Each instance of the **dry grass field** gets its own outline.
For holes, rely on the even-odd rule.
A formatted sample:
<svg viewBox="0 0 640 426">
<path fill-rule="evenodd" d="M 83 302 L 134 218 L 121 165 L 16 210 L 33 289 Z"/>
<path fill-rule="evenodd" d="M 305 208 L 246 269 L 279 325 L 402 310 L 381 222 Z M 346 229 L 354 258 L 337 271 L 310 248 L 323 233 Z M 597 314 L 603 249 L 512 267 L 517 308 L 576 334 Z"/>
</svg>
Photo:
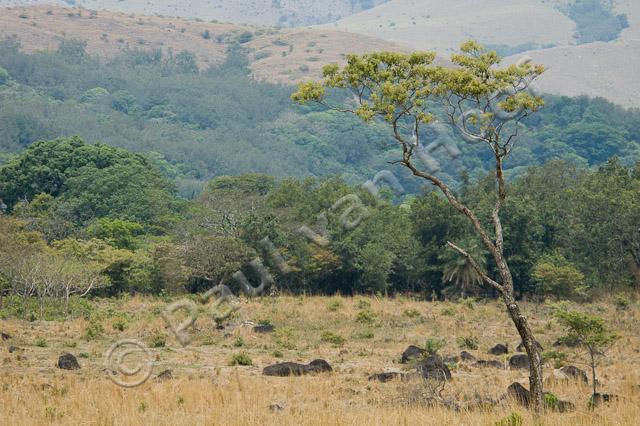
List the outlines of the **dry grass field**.
<svg viewBox="0 0 640 426">
<path fill-rule="evenodd" d="M 511 353 L 520 340 L 497 301 L 468 303 L 426 302 L 403 298 L 292 297 L 241 299 L 238 310 L 223 329 L 217 329 L 209 314 L 210 306 L 200 305 L 200 315 L 190 333 L 193 341 L 183 349 L 159 315 L 170 300 L 130 298 L 92 302 L 89 317 L 62 321 L 19 321 L 11 318 L 0 321 L 0 330 L 12 336 L 1 349 L 0 382 L 0 424 L 23 425 L 58 424 L 116 425 L 133 424 L 184 425 L 252 425 L 257 424 L 292 425 L 384 424 L 411 425 L 491 425 L 515 411 L 523 415 L 525 425 L 635 425 L 640 415 L 640 368 L 640 337 L 637 326 L 640 314 L 637 302 L 622 312 L 604 302 L 573 307 L 603 316 L 622 337 L 605 358 L 599 371 L 602 391 L 622 395 L 621 401 L 589 411 L 586 405 L 590 392 L 588 385 L 554 383 L 546 387 L 559 397 L 577 404 L 576 411 L 569 413 L 548 413 L 535 421 L 531 414 L 514 404 L 471 408 L 478 397 L 496 399 L 503 395 L 508 385 L 515 381 L 527 384 L 526 370 L 479 369 L 461 362 L 452 369 L 453 378 L 442 395 L 461 404 L 461 411 L 429 406 L 419 401 L 425 386 L 419 382 L 369 382 L 369 374 L 385 371 L 402 371 L 406 366 L 399 363 L 400 354 L 409 344 L 424 345 L 427 337 L 445 339 L 442 356 L 460 353 L 456 337 L 476 336 L 479 349 L 469 351 L 479 359 L 505 360 L 506 356 L 496 357 L 486 353 L 495 343 L 508 343 Z M 149 346 L 155 366 L 150 380 L 138 387 L 126 390 L 108 379 L 103 357 L 110 344 L 123 338 L 136 338 Z M 568 361 L 582 368 L 571 349 L 551 347 L 562 331 L 552 318 L 550 305 L 524 305 L 542 346 L 567 352 Z M 302 377 L 267 377 L 260 374 L 264 366 L 280 361 L 308 362 L 319 357 L 328 360 L 334 372 Z M 68 372 L 54 367 L 60 353 L 70 352 L 78 356 L 82 369 Z M 255 333 L 251 327 L 260 321 L 270 321 L 277 329 L 272 333 Z M 231 357 L 240 354 L 248 355 L 254 365 L 230 366 Z M 160 381 L 155 376 L 169 368 L 174 378 Z M 546 364 L 545 375 L 551 375 L 554 367 Z M 9 344 L 20 348 L 12 353 L 7 352 Z"/>
</svg>

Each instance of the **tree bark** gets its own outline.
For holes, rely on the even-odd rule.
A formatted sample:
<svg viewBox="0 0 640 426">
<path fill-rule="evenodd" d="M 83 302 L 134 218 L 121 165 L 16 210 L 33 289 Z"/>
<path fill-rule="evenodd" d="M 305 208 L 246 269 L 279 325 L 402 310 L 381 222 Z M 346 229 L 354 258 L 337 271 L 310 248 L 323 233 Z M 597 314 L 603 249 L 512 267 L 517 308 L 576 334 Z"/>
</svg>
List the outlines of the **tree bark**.
<svg viewBox="0 0 640 426">
<path fill-rule="evenodd" d="M 596 370 L 595 361 L 595 349 L 590 346 L 589 347 L 588 346 L 591 363 L 591 365 L 590 365 L 592 373 L 592 386 L 593 388 L 592 401 L 594 401 L 595 395 L 597 392 Z"/>
<path fill-rule="evenodd" d="M 509 314 L 521 338 L 530 362 L 530 374 L 529 381 L 530 385 L 531 403 L 536 412 L 541 412 L 544 402 L 542 362 L 541 355 L 530 327 L 526 318 L 521 312 L 519 307 L 512 295 L 507 294 L 503 294 L 503 299 Z"/>
</svg>

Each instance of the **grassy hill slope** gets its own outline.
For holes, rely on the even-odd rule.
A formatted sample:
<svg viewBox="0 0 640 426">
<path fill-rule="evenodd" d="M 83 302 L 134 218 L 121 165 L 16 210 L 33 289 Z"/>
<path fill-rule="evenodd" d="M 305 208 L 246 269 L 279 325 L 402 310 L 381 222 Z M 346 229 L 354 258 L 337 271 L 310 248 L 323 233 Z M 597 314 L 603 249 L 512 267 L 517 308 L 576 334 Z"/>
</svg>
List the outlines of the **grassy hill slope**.
<svg viewBox="0 0 640 426">
<path fill-rule="evenodd" d="M 109 58 L 120 52 L 133 49 L 172 51 L 176 52 L 187 50 L 194 53 L 201 68 L 221 63 L 229 46 L 238 41 L 251 52 L 249 58 L 255 77 L 281 83 L 293 83 L 306 78 L 319 76 L 322 66 L 330 62 L 341 62 L 348 52 L 365 52 L 379 50 L 407 50 L 392 43 L 366 36 L 322 29 L 297 29 L 257 28 L 248 26 L 153 16 L 141 16 L 105 11 L 93 12 L 85 9 L 37 6 L 5 8 L 0 15 L 0 38 L 16 35 L 25 51 L 55 49 L 62 38 L 75 38 L 87 41 L 87 52 Z"/>
<path fill-rule="evenodd" d="M 224 0 L 194 0 L 187 2 L 183 2 L 167 0 L 158 0 L 151 2 L 142 0 L 0 0 L 0 6 L 35 5 L 80 6 L 88 9 L 116 11 L 126 13 L 175 16 L 258 25 L 302 26 L 336 21 L 341 18 L 371 8 L 389 0 L 236 0 L 232 1 Z"/>
<path fill-rule="evenodd" d="M 536 61 L 546 65 L 548 70 L 539 81 L 540 88 L 547 92 L 573 96 L 585 94 L 591 96 L 600 96 L 628 107 L 639 107 L 640 82 L 637 78 L 637 71 L 640 67 L 640 3 L 632 0 L 621 0 L 615 4 L 614 13 L 625 13 L 629 22 L 629 27 L 623 30 L 617 40 L 609 42 L 598 42 L 576 45 L 559 46 L 554 48 L 533 50 L 525 53 Z M 507 58 L 508 61 L 516 61 L 522 54 Z"/>
<path fill-rule="evenodd" d="M 551 4 L 537 0 L 484 0 L 479 7 L 476 1 L 468 0 L 445 2 L 437 0 L 393 0 L 375 8 L 345 18 L 330 26 L 342 30 L 379 37 L 407 45 L 413 48 L 435 50 L 442 54 L 447 54 L 454 50 L 463 41 L 473 38 L 487 44 L 501 44 L 513 46 L 529 43 L 541 45 L 556 44 L 567 44 L 571 42 L 575 24 Z"/>
<path fill-rule="evenodd" d="M 516 53 L 507 59 L 513 63 L 526 54 L 548 66 L 548 71 L 540 81 L 540 89 L 552 93 L 571 96 L 579 95 L 600 96 L 626 106 L 640 106 L 636 93 L 640 93 L 640 82 L 634 75 L 640 64 L 640 3 L 632 0 L 621 0 L 614 3 L 602 2 L 601 14 L 607 12 L 614 23 L 618 14 L 624 14 L 629 26 L 615 40 L 607 42 L 596 41 L 577 45 L 584 38 L 579 34 L 587 32 L 587 38 L 606 35 L 607 28 L 599 28 L 604 18 L 594 11 L 595 1 L 581 0 L 586 12 L 580 15 L 581 26 L 569 16 L 568 8 L 575 1 L 561 0 L 548 1 L 538 0 L 484 0 L 481 7 L 471 0 L 464 0 L 445 3 L 435 0 L 393 0 L 374 8 L 324 26 L 356 33 L 372 35 L 417 49 L 435 50 L 444 55 L 455 49 L 461 41 L 472 38 L 493 47 L 506 56 Z"/>
</svg>

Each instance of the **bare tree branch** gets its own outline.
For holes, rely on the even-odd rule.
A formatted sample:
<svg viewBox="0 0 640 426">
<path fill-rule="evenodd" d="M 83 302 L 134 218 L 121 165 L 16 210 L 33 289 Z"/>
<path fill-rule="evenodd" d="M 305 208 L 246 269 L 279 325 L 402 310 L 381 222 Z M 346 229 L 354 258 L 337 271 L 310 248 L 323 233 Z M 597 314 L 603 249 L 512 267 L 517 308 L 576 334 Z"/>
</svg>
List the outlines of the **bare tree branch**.
<svg viewBox="0 0 640 426">
<path fill-rule="evenodd" d="M 497 290 L 501 295 L 504 291 L 504 287 L 494 280 L 489 277 L 482 269 L 478 263 L 468 252 L 452 243 L 448 241 L 447 244 L 450 247 L 455 250 L 467 259 L 476 272 L 482 277 L 483 281 L 489 285 Z"/>
</svg>

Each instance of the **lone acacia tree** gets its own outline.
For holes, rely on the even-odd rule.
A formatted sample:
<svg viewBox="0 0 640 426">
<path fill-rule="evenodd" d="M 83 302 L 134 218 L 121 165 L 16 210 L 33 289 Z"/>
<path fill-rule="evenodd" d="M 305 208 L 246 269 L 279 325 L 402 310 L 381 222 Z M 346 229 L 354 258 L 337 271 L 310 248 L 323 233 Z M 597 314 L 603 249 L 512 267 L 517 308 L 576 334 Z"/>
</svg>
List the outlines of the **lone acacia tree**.
<svg viewBox="0 0 640 426">
<path fill-rule="evenodd" d="M 494 52 L 488 51 L 472 40 L 461 45 L 460 53 L 452 55 L 453 66 L 446 67 L 435 64 L 435 53 L 421 53 L 405 54 L 386 52 L 348 56 L 346 65 L 342 68 L 335 64 L 327 65 L 323 70 L 323 82 L 313 81 L 301 83 L 291 99 L 300 103 L 314 101 L 336 111 L 355 114 L 366 122 L 376 119 L 385 121 L 391 126 L 394 139 L 402 150 L 402 158 L 396 162 L 410 170 L 413 175 L 428 181 L 439 189 L 453 207 L 466 216 L 481 241 L 495 261 L 497 273 L 493 279 L 468 251 L 449 241 L 448 246 L 466 258 L 485 283 L 500 294 L 524 344 L 530 363 L 530 389 L 535 410 L 540 411 L 543 406 L 543 391 L 541 357 L 530 327 L 515 298 L 512 275 L 504 255 L 504 241 L 500 213 L 508 196 L 502 165 L 516 143 L 521 120 L 543 106 L 543 100 L 529 89 L 532 81 L 544 71 L 543 67 L 523 61 L 515 65 L 500 67 L 501 58 Z M 492 232 L 469 207 L 455 195 L 451 188 L 431 171 L 417 165 L 413 158 L 426 148 L 421 142 L 421 134 L 434 120 L 433 112 L 438 102 L 442 103 L 447 120 L 467 141 L 487 144 L 495 157 L 495 203 L 491 214 Z M 355 96 L 339 106 L 330 104 L 326 94 L 327 88 L 350 90 Z"/>
</svg>

